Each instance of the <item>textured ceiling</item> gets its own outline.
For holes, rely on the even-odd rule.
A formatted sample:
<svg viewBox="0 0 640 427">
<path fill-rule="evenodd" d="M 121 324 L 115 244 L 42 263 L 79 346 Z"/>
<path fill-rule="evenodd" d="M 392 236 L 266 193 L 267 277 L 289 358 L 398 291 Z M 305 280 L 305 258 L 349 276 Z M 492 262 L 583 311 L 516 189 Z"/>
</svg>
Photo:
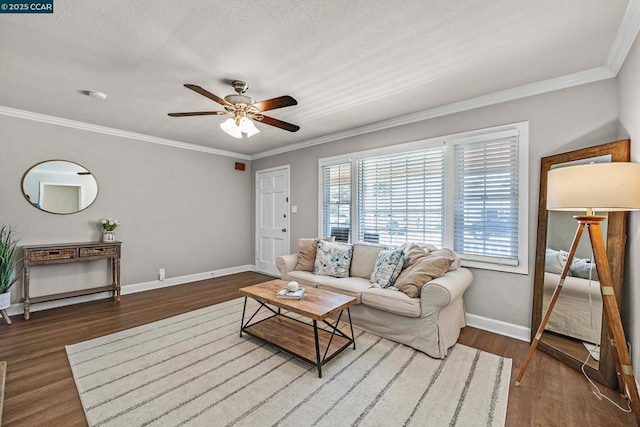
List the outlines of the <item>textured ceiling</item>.
<svg viewBox="0 0 640 427">
<path fill-rule="evenodd" d="M 55 0 L 54 15 L 0 14 L 0 105 L 7 107 L 244 154 L 254 154 L 411 113 L 605 65 L 627 6 L 627 0 L 406 0 L 328 0 L 312 2 L 289 0 L 252 1 L 170 0 Z M 183 83 L 194 83 L 221 97 L 233 92 L 227 81 L 241 78 L 249 83 L 249 94 L 258 101 L 287 94 L 299 100 L 297 106 L 271 111 L 267 115 L 299 125 L 302 129 L 294 134 L 258 123 L 261 133 L 249 139 L 237 140 L 223 133 L 218 126 L 225 118 L 218 116 L 170 118 L 168 112 L 219 110 L 219 105 L 183 87 Z M 100 101 L 82 94 L 89 89 L 107 93 L 108 100 Z"/>
</svg>

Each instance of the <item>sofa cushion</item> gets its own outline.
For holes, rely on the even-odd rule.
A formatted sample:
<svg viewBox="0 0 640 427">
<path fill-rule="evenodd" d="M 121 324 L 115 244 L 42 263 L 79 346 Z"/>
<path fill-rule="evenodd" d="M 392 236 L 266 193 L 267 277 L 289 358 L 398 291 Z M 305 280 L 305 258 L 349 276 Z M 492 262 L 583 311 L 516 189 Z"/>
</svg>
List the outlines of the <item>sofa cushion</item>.
<svg viewBox="0 0 640 427">
<path fill-rule="evenodd" d="M 316 255 L 313 272 L 320 275 L 345 278 L 349 276 L 350 267 L 353 251 L 353 245 L 346 243 L 335 243 L 322 241 L 318 242 Z"/>
<path fill-rule="evenodd" d="M 351 264 L 350 275 L 352 277 L 360 277 L 369 279 L 374 268 L 378 254 L 387 246 L 374 244 L 360 243 L 353 243 L 353 255 Z"/>
<path fill-rule="evenodd" d="M 440 277 L 445 274 L 453 262 L 453 258 L 446 258 L 442 256 L 429 256 L 429 255 L 419 259 L 412 265 L 404 269 L 394 285 L 397 289 L 403 292 L 408 296 L 412 298 L 419 298 L 421 293 L 422 287 L 427 283 L 436 278 Z"/>
<path fill-rule="evenodd" d="M 372 286 L 371 282 L 367 279 L 355 277 L 338 278 L 327 276 L 318 276 L 317 281 L 317 288 L 335 292 L 354 297 L 357 299 L 357 303 L 361 303 L 361 298 L 362 292 L 366 290 Z"/>
<path fill-rule="evenodd" d="M 298 260 L 294 270 L 301 271 L 313 271 L 314 264 L 316 256 L 318 239 L 316 238 L 298 238 Z M 323 239 L 323 240 L 331 242 L 335 241 L 335 237 L 331 236 Z"/>
<path fill-rule="evenodd" d="M 402 292 L 393 289 L 369 288 L 362 293 L 362 304 L 370 307 L 397 314 L 407 317 L 411 317 L 415 318 L 420 317 L 421 312 L 420 299 L 412 298 Z"/>
<path fill-rule="evenodd" d="M 383 250 L 378 254 L 374 268 L 370 278 L 371 282 L 380 285 L 380 287 L 385 288 L 392 286 L 398 277 L 404 265 L 404 253 L 400 248 L 395 250 Z"/>
</svg>

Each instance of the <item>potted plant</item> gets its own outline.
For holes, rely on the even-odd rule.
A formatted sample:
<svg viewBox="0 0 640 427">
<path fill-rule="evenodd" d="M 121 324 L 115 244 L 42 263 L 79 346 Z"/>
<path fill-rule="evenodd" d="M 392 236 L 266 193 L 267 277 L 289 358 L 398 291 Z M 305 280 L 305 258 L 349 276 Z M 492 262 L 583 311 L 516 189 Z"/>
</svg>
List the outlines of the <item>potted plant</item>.
<svg viewBox="0 0 640 427">
<path fill-rule="evenodd" d="M 15 228 L 7 225 L 2 225 L 0 229 L 0 310 L 4 310 L 10 306 L 10 287 L 16 282 L 18 275 L 15 268 L 17 263 L 15 257 L 18 240 L 15 235 Z"/>
<path fill-rule="evenodd" d="M 108 219 L 102 219 L 100 222 L 103 232 L 103 242 L 111 242 L 115 241 L 115 230 L 121 223 L 116 219 L 106 218 Z"/>
</svg>

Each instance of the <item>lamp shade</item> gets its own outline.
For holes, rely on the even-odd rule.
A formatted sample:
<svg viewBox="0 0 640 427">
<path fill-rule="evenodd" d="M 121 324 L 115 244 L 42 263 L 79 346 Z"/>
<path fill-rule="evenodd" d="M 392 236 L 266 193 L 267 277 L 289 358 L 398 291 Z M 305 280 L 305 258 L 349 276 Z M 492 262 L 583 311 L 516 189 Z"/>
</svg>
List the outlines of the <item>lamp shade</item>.
<svg viewBox="0 0 640 427">
<path fill-rule="evenodd" d="M 602 212 L 611 211 L 624 211 L 640 209 L 640 164 L 625 162 L 614 162 L 610 163 L 594 163 L 563 167 L 550 170 L 547 177 L 547 210 L 573 211 L 593 210 Z"/>
<path fill-rule="evenodd" d="M 221 129 L 228 134 L 236 138 L 242 139 L 243 133 L 250 137 L 260 132 L 259 129 L 257 129 L 252 121 L 246 117 L 241 117 L 238 121 L 235 117 L 233 118 L 229 118 L 220 125 Z"/>
<path fill-rule="evenodd" d="M 241 131 L 247 135 L 247 137 L 250 137 L 260 132 L 256 127 L 252 121 L 246 117 L 242 117 L 240 120 L 239 127 Z"/>
<path fill-rule="evenodd" d="M 232 118 L 228 118 L 227 120 L 220 124 L 220 128 L 226 133 L 233 137 L 241 139 L 242 137 L 242 133 L 240 129 L 236 124 L 235 120 Z"/>
</svg>

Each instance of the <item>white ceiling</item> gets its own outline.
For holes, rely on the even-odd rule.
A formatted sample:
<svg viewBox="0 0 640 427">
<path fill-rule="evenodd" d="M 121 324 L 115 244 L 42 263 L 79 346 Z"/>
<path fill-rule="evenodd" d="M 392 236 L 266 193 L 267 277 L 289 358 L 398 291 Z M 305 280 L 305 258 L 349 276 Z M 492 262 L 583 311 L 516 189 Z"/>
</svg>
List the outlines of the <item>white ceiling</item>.
<svg viewBox="0 0 640 427">
<path fill-rule="evenodd" d="M 250 0 L 108 0 L 54 0 L 55 14 L 0 14 L 0 113 L 10 115 L 39 114 L 146 135 L 161 142 L 160 138 L 228 152 L 255 155 L 285 150 L 287 146 L 331 140 L 353 128 L 367 129 L 382 121 L 389 123 L 466 100 L 514 89 L 526 97 L 525 85 L 570 80 L 610 78 L 616 74 L 640 27 L 638 0 L 327 0 L 320 1 L 272 0 L 258 2 Z M 197 84 L 221 97 L 233 92 L 227 81 L 241 78 L 249 83 L 249 94 L 258 101 L 288 94 L 297 99 L 299 105 L 272 111 L 266 114 L 302 127 L 296 134 L 258 123 L 261 133 L 249 139 L 237 140 L 223 133 L 218 126 L 225 116 L 167 117 L 168 112 L 220 110 L 220 105 L 181 86 L 185 83 Z M 90 89 L 108 94 L 107 101 L 100 101 L 83 94 Z"/>
</svg>

